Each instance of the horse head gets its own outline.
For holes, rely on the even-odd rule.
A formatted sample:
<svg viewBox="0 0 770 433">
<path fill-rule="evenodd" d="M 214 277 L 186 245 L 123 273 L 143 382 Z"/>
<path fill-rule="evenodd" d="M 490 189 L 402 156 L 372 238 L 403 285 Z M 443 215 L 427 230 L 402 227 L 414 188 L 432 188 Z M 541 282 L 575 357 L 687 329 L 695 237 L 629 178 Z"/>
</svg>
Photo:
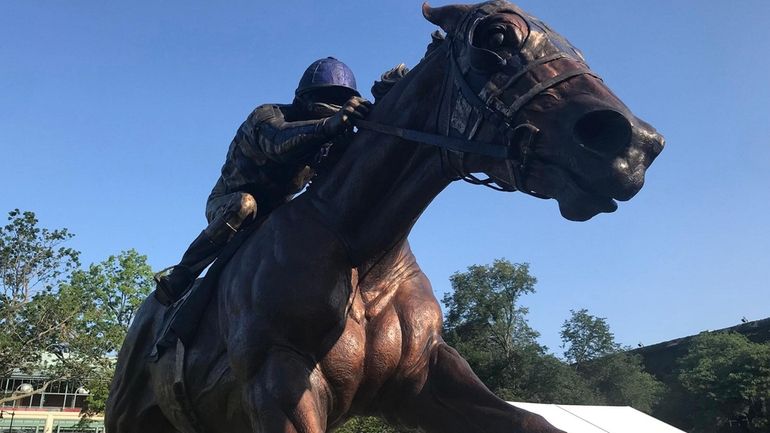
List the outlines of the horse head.
<svg viewBox="0 0 770 433">
<path fill-rule="evenodd" d="M 616 201 L 628 201 L 642 188 L 646 170 L 664 147 L 664 139 L 655 129 L 632 113 L 588 66 L 580 51 L 541 21 L 506 1 L 499 0 L 473 5 L 452 5 L 434 8 L 425 3 L 422 11 L 426 19 L 442 28 L 446 33 L 446 41 L 427 55 L 446 55 L 450 61 L 436 121 L 437 128 L 442 135 L 466 141 L 468 149 L 442 151 L 444 165 L 452 176 L 506 191 L 518 190 L 537 197 L 557 199 L 562 216 L 570 220 L 585 221 L 602 212 L 613 212 L 617 207 Z M 482 172 L 489 177 L 482 180 L 471 174 Z"/>
</svg>

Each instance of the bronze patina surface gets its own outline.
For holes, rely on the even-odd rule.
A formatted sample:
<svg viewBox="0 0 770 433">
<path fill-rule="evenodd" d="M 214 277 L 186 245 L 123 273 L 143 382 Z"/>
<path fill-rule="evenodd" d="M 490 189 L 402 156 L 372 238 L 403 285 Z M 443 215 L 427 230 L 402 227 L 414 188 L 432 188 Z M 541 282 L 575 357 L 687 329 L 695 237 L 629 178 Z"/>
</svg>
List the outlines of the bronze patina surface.
<svg viewBox="0 0 770 433">
<path fill-rule="evenodd" d="M 628 109 L 586 65 L 578 50 L 544 24 L 508 2 L 497 1 L 468 6 L 424 7 L 424 16 L 447 32 L 446 40 L 435 40 L 425 58 L 376 104 L 367 119 L 374 124 L 398 127 L 399 131 L 360 130 L 342 156 L 307 192 L 273 212 L 224 267 L 215 296 L 202 317 L 198 335 L 180 360 L 180 350 L 166 350 L 156 364 L 146 360 L 165 309 L 150 297 L 140 309 L 120 355 L 106 417 L 108 433 L 222 432 L 325 433 L 354 414 L 376 414 L 393 422 L 439 433 L 500 432 L 554 433 L 559 432 L 540 417 L 511 406 L 494 396 L 478 379 L 461 356 L 441 339 L 441 310 L 405 239 L 428 203 L 456 178 L 484 172 L 503 190 L 517 190 L 557 200 L 563 217 L 580 221 L 616 209 L 616 202 L 631 199 L 642 187 L 645 171 L 663 147 L 663 138 Z M 471 146 L 462 152 L 439 147 L 435 137 L 452 137 Z M 418 139 L 401 138 L 406 130 L 429 134 Z M 181 380 L 177 363 L 183 363 L 184 388 L 173 385 Z M 508 150 L 504 157 L 493 156 L 496 146 Z"/>
</svg>

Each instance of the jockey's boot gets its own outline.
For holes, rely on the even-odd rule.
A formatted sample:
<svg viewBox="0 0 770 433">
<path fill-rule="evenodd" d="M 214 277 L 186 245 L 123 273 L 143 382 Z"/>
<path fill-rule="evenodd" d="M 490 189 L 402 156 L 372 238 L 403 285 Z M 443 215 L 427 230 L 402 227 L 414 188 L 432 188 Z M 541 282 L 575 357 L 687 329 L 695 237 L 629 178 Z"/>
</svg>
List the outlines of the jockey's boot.
<svg viewBox="0 0 770 433">
<path fill-rule="evenodd" d="M 192 285 L 196 278 L 207 266 L 213 262 L 225 244 L 217 244 L 210 238 L 206 229 L 198 235 L 185 252 L 179 264 L 167 268 L 154 275 L 156 283 L 155 297 L 162 304 L 167 306 L 172 304 L 182 297 Z"/>
<path fill-rule="evenodd" d="M 154 277 L 156 284 L 155 297 L 161 304 L 168 306 L 180 299 L 191 287 L 195 280 L 217 257 L 247 219 L 252 220 L 256 215 L 256 203 L 249 194 L 241 194 L 227 205 L 225 210 L 208 225 L 190 245 L 183 255 L 180 263 L 158 272 Z"/>
</svg>

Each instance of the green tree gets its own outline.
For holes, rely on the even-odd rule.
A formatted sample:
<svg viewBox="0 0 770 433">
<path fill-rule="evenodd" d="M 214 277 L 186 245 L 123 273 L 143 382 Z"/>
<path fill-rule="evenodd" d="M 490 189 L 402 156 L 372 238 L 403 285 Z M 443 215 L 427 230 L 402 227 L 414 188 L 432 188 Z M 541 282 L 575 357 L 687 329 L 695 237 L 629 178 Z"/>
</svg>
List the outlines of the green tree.
<svg viewBox="0 0 770 433">
<path fill-rule="evenodd" d="M 78 354 L 80 359 L 87 359 L 85 371 L 80 373 L 89 386 L 89 393 L 87 401 L 87 413 L 97 413 L 102 411 L 109 391 L 108 387 L 114 372 L 115 355 L 122 344 L 128 329 L 140 305 L 153 288 L 153 274 L 146 257 L 133 250 L 128 250 L 97 264 L 93 264 L 86 270 L 74 271 L 67 285 L 62 285 L 60 293 L 62 298 L 71 294 L 76 297 L 83 296 L 87 299 L 78 318 L 75 334 L 61 337 L 67 339 L 72 353 Z"/>
<path fill-rule="evenodd" d="M 537 342 L 538 332 L 531 328 L 526 317 L 528 310 L 519 304 L 521 296 L 535 291 L 536 278 L 529 273 L 529 264 L 515 264 L 503 259 L 497 259 L 490 265 L 475 265 L 468 267 L 466 272 L 454 274 L 451 278 L 452 291 L 444 295 L 443 302 L 447 309 L 444 327 L 444 339 L 464 356 L 479 377 L 491 390 L 504 399 L 555 403 L 576 403 L 593 400 L 591 392 L 573 371 L 565 364 L 546 352 L 546 348 Z"/>
<path fill-rule="evenodd" d="M 0 396 L 0 404 L 45 391 L 49 384 L 58 380 L 74 380 L 90 388 L 89 409 L 99 411 L 103 406 L 107 387 L 113 371 L 114 356 L 139 305 L 152 288 L 152 274 L 145 257 L 132 250 L 123 252 L 85 270 L 79 269 L 78 252 L 62 245 L 73 236 L 65 229 L 50 230 L 38 227 L 38 221 L 34 213 L 15 210 L 9 213 L 9 223 L 0 229 L 0 273 L 2 280 L 0 295 L 0 374 L 7 375 L 16 372 L 44 376 L 51 379 L 30 393 Z"/>
<path fill-rule="evenodd" d="M 564 357 L 568 362 L 578 364 L 621 351 L 620 345 L 616 343 L 613 335 L 605 318 L 598 317 L 590 315 L 586 309 L 575 311 L 570 309 L 571 317 L 563 323 L 560 334 L 563 342 L 562 348 L 565 348 Z"/>
<path fill-rule="evenodd" d="M 505 398 L 520 398 L 526 393 L 522 388 L 533 361 L 544 351 L 535 339 L 540 335 L 530 327 L 526 319 L 527 309 L 518 304 L 520 297 L 525 294 L 534 292 L 536 278 L 529 274 L 529 264 L 514 264 L 504 259 L 497 259 L 490 265 L 471 265 L 466 272 L 453 274 L 450 279 L 453 291 L 444 295 L 443 302 L 447 310 L 444 325 L 444 339 L 466 358 L 474 370 L 490 389 Z"/>
<path fill-rule="evenodd" d="M 645 371 L 640 357 L 626 352 L 616 341 L 605 318 L 593 316 L 584 309 L 571 312 L 571 317 L 564 322 L 561 332 L 565 359 L 570 362 L 577 373 L 593 391 L 597 398 L 595 402 L 600 404 L 629 405 L 639 410 L 649 413 L 661 398 L 664 391 L 664 385 Z"/>
<path fill-rule="evenodd" d="M 725 426 L 732 421 L 746 424 L 750 431 L 768 431 L 770 427 L 770 415 L 767 408 L 770 403 L 770 344 L 753 343 L 744 336 L 737 333 L 703 333 L 694 338 L 686 355 L 678 361 L 679 369 L 678 379 L 690 395 L 686 397 L 695 406 L 699 416 L 694 419 L 696 431 L 707 432 L 717 431 L 717 427 Z"/>
<path fill-rule="evenodd" d="M 26 302 L 40 289 L 50 289 L 59 282 L 59 278 L 77 267 L 79 253 L 71 248 L 61 245 L 73 237 L 66 228 L 53 230 L 37 227 L 38 221 L 33 212 L 16 209 L 8 213 L 8 224 L 0 229 L 0 298 L 8 306 L 17 306 Z"/>
<path fill-rule="evenodd" d="M 6 376 L 15 370 L 29 371 L 41 362 L 41 347 L 46 347 L 43 342 L 49 336 L 56 331 L 58 326 L 51 323 L 45 311 L 41 311 L 38 304 L 29 305 L 35 296 L 52 292 L 60 281 L 79 265 L 77 251 L 61 245 L 73 236 L 65 229 L 50 230 L 38 227 L 38 221 L 33 212 L 22 212 L 17 209 L 8 213 L 8 224 L 0 228 L 0 375 Z"/>
<path fill-rule="evenodd" d="M 665 386 L 653 376 L 645 371 L 641 357 L 625 352 L 611 354 L 585 363 L 578 373 L 588 384 L 600 398 L 600 404 L 619 405 L 627 405 L 647 413 L 651 413 L 655 406 L 661 399 L 665 390 Z"/>
<path fill-rule="evenodd" d="M 526 383 L 522 386 L 526 391 L 523 398 L 529 402 L 564 404 L 578 404 L 589 405 L 602 404 L 604 400 L 584 379 L 576 370 L 552 354 L 540 354 L 537 358 L 532 360 L 532 365 L 529 373 L 526 377 Z"/>
</svg>

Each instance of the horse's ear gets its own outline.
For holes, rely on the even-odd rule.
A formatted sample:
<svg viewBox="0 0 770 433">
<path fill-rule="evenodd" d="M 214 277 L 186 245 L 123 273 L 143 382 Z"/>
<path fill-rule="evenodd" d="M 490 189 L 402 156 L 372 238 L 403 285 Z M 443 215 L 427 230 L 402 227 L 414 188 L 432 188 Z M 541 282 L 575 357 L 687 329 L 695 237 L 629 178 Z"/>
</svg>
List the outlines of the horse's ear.
<svg viewBox="0 0 770 433">
<path fill-rule="evenodd" d="M 422 6 L 422 11 L 425 18 L 430 22 L 440 27 L 448 34 L 452 34 L 463 17 L 473 7 L 470 5 L 449 5 L 441 7 L 433 8 L 425 1 Z"/>
</svg>

